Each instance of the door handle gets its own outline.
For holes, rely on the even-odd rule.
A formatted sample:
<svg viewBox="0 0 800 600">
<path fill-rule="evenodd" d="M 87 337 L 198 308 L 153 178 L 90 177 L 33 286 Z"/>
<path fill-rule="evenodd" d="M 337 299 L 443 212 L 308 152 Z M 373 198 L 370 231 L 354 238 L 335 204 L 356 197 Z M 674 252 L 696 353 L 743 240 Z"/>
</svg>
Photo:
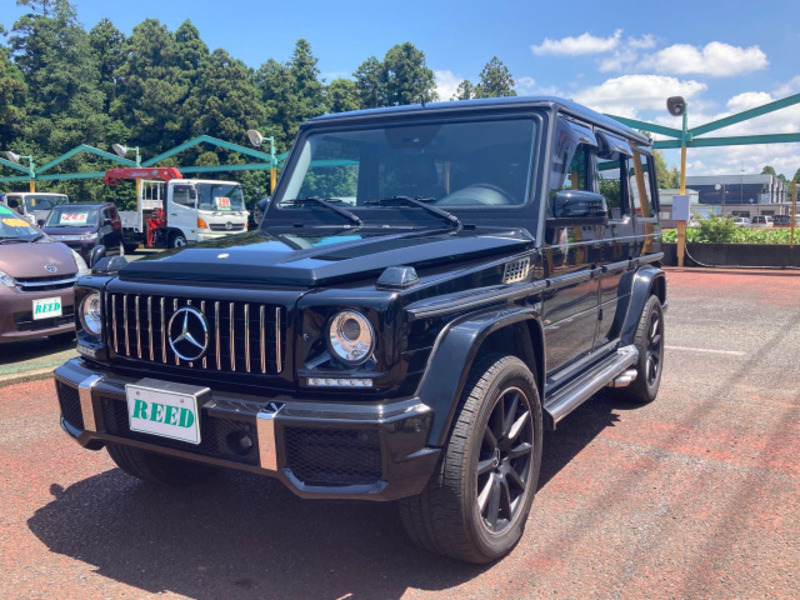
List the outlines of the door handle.
<svg viewBox="0 0 800 600">
<path fill-rule="evenodd" d="M 178 214 L 176 213 L 170 213 L 170 216 L 178 216 Z"/>
</svg>

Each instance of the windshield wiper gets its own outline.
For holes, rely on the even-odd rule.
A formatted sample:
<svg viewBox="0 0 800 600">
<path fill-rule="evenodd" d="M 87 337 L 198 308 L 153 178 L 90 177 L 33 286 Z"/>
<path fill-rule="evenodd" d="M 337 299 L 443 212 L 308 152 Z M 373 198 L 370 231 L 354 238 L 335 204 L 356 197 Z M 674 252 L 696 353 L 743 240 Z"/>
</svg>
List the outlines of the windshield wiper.
<svg viewBox="0 0 800 600">
<path fill-rule="evenodd" d="M 45 234 L 38 234 L 28 240 L 26 240 L 30 243 L 34 243 L 41 239 L 45 237 Z"/>
<path fill-rule="evenodd" d="M 23 243 L 28 241 L 22 238 L 3 238 L 1 239 L 0 240 L 0 244 L 13 243 Z"/>
<path fill-rule="evenodd" d="M 400 195 L 391 197 L 367 202 L 367 204 L 376 204 L 380 206 L 395 206 L 404 203 L 408 205 L 419 207 L 436 216 L 448 222 L 457 231 L 463 230 L 463 226 L 460 220 L 456 215 L 440 208 L 430 205 L 425 202 L 434 199 L 427 197 L 419 197 L 413 198 L 409 196 Z"/>
<path fill-rule="evenodd" d="M 302 205 L 308 203 L 313 203 L 327 208 L 342 216 L 357 225 L 362 225 L 362 220 L 355 214 L 341 207 L 334 205 L 332 198 L 309 197 L 298 199 L 293 199 L 293 205 Z"/>
</svg>

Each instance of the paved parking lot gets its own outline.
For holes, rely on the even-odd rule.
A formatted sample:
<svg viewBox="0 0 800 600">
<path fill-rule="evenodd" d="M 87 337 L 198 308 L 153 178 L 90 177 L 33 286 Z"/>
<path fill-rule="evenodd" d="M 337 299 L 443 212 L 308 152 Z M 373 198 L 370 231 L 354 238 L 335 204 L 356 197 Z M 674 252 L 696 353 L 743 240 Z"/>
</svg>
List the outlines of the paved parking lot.
<svg viewBox="0 0 800 600">
<path fill-rule="evenodd" d="M 523 540 L 509 557 L 490 567 L 465 566 L 421 552 L 406 539 L 392 505 L 303 502 L 272 480 L 241 474 L 225 474 L 199 488 L 178 491 L 153 489 L 122 474 L 104 453 L 84 452 L 57 428 L 58 407 L 50 380 L 0 388 L 0 598 L 11 598 L 275 598 L 797 598 L 800 587 L 800 382 L 800 274 L 780 272 L 741 273 L 670 270 L 670 306 L 667 316 L 667 365 L 659 400 L 645 408 L 621 404 L 601 394 L 562 422 L 556 432 L 547 434 L 540 487 Z"/>
</svg>

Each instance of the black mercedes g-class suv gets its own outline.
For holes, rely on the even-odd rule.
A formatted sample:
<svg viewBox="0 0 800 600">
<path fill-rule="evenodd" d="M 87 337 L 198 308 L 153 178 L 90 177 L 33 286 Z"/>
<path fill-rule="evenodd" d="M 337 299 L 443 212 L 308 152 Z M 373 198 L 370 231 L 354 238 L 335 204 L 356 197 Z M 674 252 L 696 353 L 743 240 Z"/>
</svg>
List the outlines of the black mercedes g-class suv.
<svg viewBox="0 0 800 600">
<path fill-rule="evenodd" d="M 79 355 L 55 371 L 63 428 L 82 446 L 95 450 L 105 447 L 120 469 L 146 481 L 171 485 L 195 482 L 220 466 L 276 477 L 302 498 L 396 500 L 408 534 L 423 547 L 461 560 L 484 563 L 506 554 L 521 537 L 539 479 L 544 432 L 605 386 L 637 403 L 656 398 L 663 366 L 666 287 L 661 261 L 656 178 L 650 140 L 615 121 L 573 103 L 551 98 L 512 98 L 379 109 L 318 117 L 302 126 L 260 230 L 119 265 L 125 259 L 108 259 L 76 286 Z"/>
</svg>

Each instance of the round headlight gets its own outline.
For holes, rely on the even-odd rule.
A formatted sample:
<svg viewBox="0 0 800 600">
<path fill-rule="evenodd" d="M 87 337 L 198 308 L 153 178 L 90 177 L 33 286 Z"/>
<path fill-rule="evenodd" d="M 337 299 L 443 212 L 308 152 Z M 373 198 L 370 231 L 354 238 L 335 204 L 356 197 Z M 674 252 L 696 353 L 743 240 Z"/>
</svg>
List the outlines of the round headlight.
<svg viewBox="0 0 800 600">
<path fill-rule="evenodd" d="M 349 310 L 340 312 L 334 316 L 329 325 L 329 337 L 330 347 L 335 356 L 348 364 L 355 365 L 361 364 L 369 359 L 374 349 L 375 338 L 373 327 L 367 318 L 359 312 Z"/>
<path fill-rule="evenodd" d="M 100 335 L 102 331 L 101 295 L 97 292 L 91 292 L 82 299 L 79 310 L 80 320 L 83 327 L 90 335 Z"/>
</svg>

